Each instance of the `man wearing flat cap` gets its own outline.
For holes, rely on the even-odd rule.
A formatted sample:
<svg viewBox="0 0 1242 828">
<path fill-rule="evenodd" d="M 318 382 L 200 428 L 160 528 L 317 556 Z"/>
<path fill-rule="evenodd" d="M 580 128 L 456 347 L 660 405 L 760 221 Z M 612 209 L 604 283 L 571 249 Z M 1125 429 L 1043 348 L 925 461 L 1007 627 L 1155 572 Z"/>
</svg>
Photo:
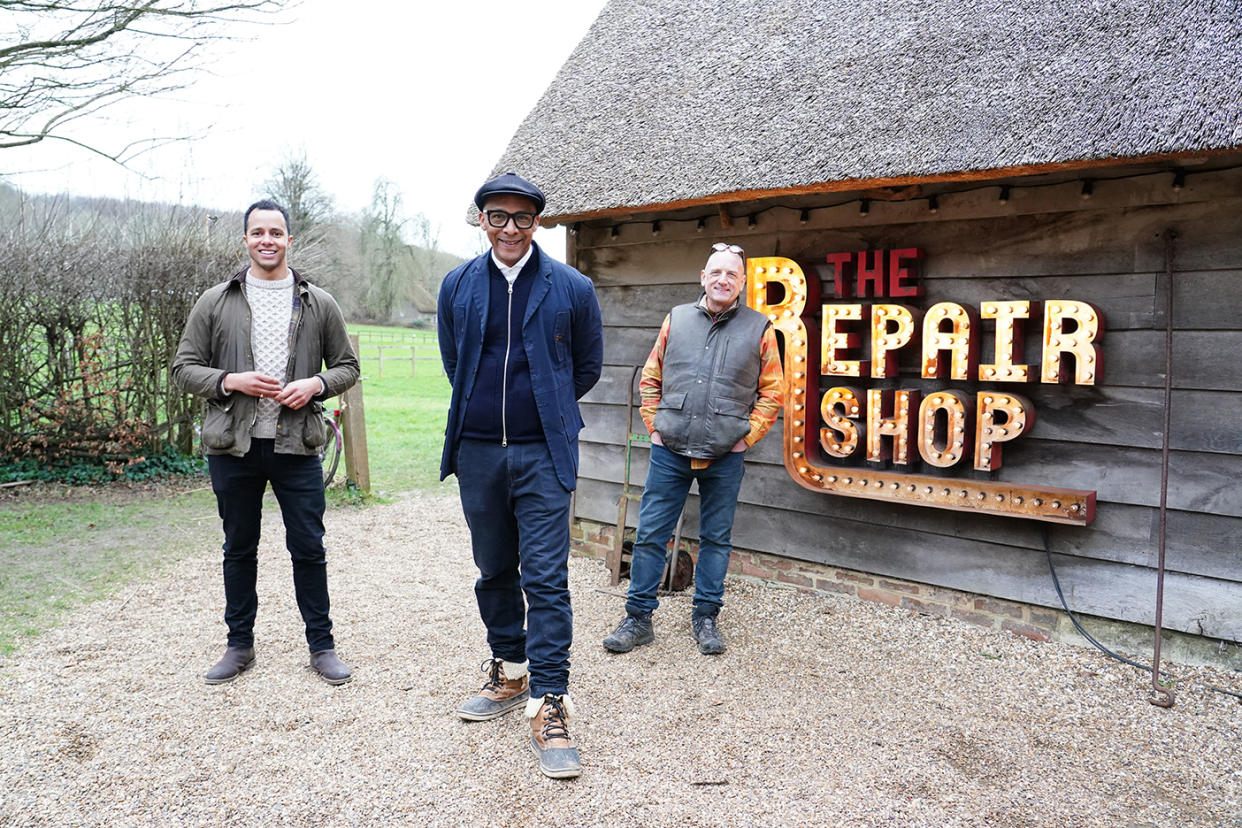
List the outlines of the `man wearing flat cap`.
<svg viewBox="0 0 1242 828">
<path fill-rule="evenodd" d="M 461 718 L 472 721 L 495 719 L 522 706 L 531 726 L 530 742 L 545 776 L 567 779 L 581 774 L 579 756 L 568 729 L 572 708 L 568 688 L 572 617 L 568 580 L 570 493 L 576 488 L 579 431 L 583 425 L 577 401 L 599 380 L 602 364 L 602 324 L 593 286 L 587 277 L 547 255 L 532 241 L 546 198 L 536 186 L 511 172 L 484 183 L 473 199 L 492 249 L 453 270 L 443 279 L 438 300 L 438 337 L 444 368 L 452 386 L 440 479 L 456 473 L 462 506 L 471 534 L 474 561 L 480 573 L 474 588 L 490 651 L 484 686 L 457 710 Z"/>
</svg>

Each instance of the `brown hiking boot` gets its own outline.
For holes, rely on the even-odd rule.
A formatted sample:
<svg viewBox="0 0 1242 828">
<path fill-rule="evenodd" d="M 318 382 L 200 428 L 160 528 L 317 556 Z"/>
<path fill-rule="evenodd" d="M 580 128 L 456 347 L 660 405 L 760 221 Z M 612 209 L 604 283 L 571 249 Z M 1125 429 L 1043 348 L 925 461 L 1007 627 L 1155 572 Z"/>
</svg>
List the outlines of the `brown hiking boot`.
<svg viewBox="0 0 1242 828">
<path fill-rule="evenodd" d="M 470 721 L 482 721 L 494 719 L 525 704 L 529 697 L 529 676 L 525 671 L 525 665 L 511 665 L 513 671 L 522 670 L 521 676 L 513 679 L 506 678 L 504 667 L 505 662 L 500 659 L 491 659 L 481 664 L 481 670 L 488 675 L 488 680 L 476 695 L 465 701 L 457 712 L 462 719 Z"/>
<path fill-rule="evenodd" d="M 538 759 L 540 771 L 546 776 L 557 779 L 578 777 L 582 771 L 579 754 L 568 731 L 568 719 L 572 712 L 572 704 L 568 694 L 558 695 L 548 693 L 540 699 L 534 697 L 528 701 L 525 712 L 531 723 L 531 745 Z"/>
</svg>

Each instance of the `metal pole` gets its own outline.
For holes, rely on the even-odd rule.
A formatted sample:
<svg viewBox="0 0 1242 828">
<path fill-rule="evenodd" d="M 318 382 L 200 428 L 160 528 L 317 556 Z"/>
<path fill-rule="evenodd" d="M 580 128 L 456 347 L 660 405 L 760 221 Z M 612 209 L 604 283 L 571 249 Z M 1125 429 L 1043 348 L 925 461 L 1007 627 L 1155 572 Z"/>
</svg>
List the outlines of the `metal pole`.
<svg viewBox="0 0 1242 828">
<path fill-rule="evenodd" d="M 1170 441 L 1172 376 L 1173 372 L 1173 316 L 1174 244 L 1177 233 L 1170 228 L 1165 234 L 1165 255 L 1166 271 L 1165 310 L 1166 320 L 1165 343 L 1165 376 L 1159 519 L 1157 576 L 1157 586 L 1155 604 L 1154 650 L 1151 674 L 1153 691 L 1164 698 L 1150 697 L 1149 702 L 1154 705 L 1168 708 L 1173 706 L 1175 699 L 1173 690 L 1162 686 L 1159 681 L 1162 635 L 1163 595 L 1166 553 L 1168 476 Z"/>
</svg>

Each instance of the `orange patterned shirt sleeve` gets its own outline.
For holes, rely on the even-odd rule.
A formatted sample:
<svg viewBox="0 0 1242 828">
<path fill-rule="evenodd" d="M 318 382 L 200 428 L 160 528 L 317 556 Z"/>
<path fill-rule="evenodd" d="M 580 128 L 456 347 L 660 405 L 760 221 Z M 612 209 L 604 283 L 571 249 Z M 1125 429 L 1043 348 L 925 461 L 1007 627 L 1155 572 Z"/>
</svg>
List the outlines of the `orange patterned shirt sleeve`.
<svg viewBox="0 0 1242 828">
<path fill-rule="evenodd" d="M 764 333 L 761 342 L 761 369 L 758 384 L 758 396 L 750 416 L 751 429 L 748 435 L 744 438 L 748 446 L 753 446 L 762 439 L 775 422 L 783 406 L 783 374 L 775 328 L 769 324 Z"/>
<path fill-rule="evenodd" d="M 668 336 L 671 315 L 666 315 L 652 350 L 644 366 L 639 386 L 641 401 L 640 413 L 649 433 L 654 431 L 654 418 L 661 398 L 663 358 Z"/>
</svg>

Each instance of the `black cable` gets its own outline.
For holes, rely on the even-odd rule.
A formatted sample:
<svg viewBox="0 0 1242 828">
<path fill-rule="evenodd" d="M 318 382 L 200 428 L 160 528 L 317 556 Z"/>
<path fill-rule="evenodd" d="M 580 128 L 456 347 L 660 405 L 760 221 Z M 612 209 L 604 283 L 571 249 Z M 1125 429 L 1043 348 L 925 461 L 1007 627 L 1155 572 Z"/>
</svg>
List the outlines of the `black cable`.
<svg viewBox="0 0 1242 828">
<path fill-rule="evenodd" d="M 1152 667 L 1132 660 L 1116 653 L 1106 647 L 1086 631 L 1073 612 L 1069 609 L 1053 564 L 1047 530 L 1044 530 L 1044 545 L 1050 572 L 1056 592 L 1063 608 L 1079 633 L 1098 649 L 1107 655 L 1117 660 L 1147 672 L 1151 672 Z M 1161 675 L 1169 675 L 1167 672 L 1161 671 Z"/>
<path fill-rule="evenodd" d="M 1048 531 L 1045 526 L 1043 534 L 1044 546 L 1050 572 L 1056 592 L 1064 610 L 1079 633 L 1098 649 L 1110 657 L 1129 665 L 1150 673 L 1152 669 L 1150 666 L 1132 660 L 1113 652 L 1088 633 L 1068 606 L 1056 573 L 1052 558 Z M 1219 693 L 1236 697 L 1242 704 L 1242 693 L 1232 691 L 1211 685 L 1206 685 L 1209 690 Z M 1160 676 L 1170 676 L 1167 672 L 1161 670 Z"/>
</svg>

